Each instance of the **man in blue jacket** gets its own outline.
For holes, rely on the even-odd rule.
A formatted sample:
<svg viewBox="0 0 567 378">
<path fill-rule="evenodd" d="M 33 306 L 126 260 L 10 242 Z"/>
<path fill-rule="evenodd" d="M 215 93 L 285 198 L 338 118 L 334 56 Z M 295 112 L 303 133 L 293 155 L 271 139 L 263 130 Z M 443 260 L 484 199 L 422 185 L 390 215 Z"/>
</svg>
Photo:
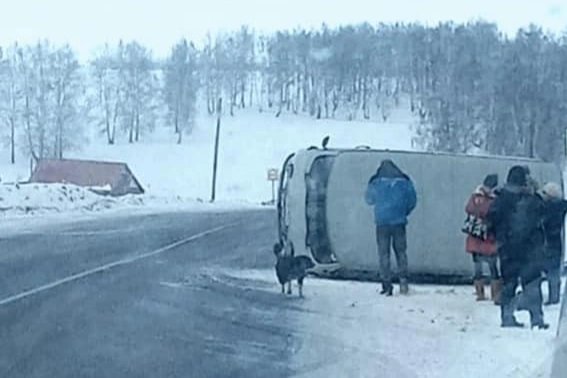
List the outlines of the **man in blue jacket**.
<svg viewBox="0 0 567 378">
<path fill-rule="evenodd" d="M 408 263 L 406 251 L 407 247 L 406 230 L 407 218 L 416 206 L 417 201 L 415 188 L 410 178 L 404 173 L 390 160 L 383 160 L 375 175 L 369 180 L 365 195 L 366 202 L 374 207 L 374 218 L 376 226 L 376 237 L 378 249 L 382 287 L 381 293 L 391 297 L 393 292 L 392 277 L 390 266 L 390 245 L 392 245 L 395 253 L 400 279 L 400 293 L 408 294 Z"/>
</svg>

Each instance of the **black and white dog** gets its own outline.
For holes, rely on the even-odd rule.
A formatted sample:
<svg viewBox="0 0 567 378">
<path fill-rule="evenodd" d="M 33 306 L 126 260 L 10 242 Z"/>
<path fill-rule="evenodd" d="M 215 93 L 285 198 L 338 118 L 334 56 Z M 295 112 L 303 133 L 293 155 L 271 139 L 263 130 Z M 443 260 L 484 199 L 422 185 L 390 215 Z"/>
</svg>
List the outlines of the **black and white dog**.
<svg viewBox="0 0 567 378">
<path fill-rule="evenodd" d="M 307 256 L 286 256 L 282 243 L 276 242 L 273 247 L 273 251 L 277 259 L 275 267 L 277 278 L 281 286 L 283 295 L 285 292 L 285 284 L 288 283 L 287 294 L 292 295 L 292 280 L 297 280 L 299 291 L 299 296 L 303 298 L 303 283 L 304 279 L 312 268 L 315 267 L 314 262 Z"/>
</svg>

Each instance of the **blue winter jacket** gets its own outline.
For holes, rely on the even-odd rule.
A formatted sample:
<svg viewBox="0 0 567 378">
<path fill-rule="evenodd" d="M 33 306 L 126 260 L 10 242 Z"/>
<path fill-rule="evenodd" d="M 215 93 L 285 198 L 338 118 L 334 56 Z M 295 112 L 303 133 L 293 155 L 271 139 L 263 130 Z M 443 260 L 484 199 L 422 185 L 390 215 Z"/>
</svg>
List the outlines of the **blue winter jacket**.
<svg viewBox="0 0 567 378">
<path fill-rule="evenodd" d="M 365 199 L 368 204 L 374 206 L 374 217 L 376 225 L 381 226 L 407 224 L 407 217 L 414 209 L 417 203 L 416 192 L 412 181 L 401 177 L 378 177 L 369 182 L 365 195 Z"/>
</svg>

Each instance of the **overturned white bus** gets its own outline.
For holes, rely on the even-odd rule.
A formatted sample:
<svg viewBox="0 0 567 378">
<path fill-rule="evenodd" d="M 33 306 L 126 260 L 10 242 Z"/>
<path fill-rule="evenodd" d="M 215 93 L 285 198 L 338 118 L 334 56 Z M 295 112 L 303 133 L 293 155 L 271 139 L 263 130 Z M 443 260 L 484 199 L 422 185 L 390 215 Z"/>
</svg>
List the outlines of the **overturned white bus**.
<svg viewBox="0 0 567 378">
<path fill-rule="evenodd" d="M 464 206 L 470 195 L 488 173 L 497 173 L 501 185 L 505 181 L 509 168 L 516 164 L 528 166 L 533 177 L 541 183 L 552 181 L 563 184 L 562 173 L 557 165 L 536 160 L 520 158 L 379 150 L 374 150 L 367 147 L 351 149 L 321 149 L 313 147 L 290 154 L 283 164 L 277 202 L 279 241 L 285 246 L 287 253 L 310 256 L 316 263 L 315 273 L 322 276 L 340 278 L 378 280 L 378 260 L 372 209 L 364 202 L 364 194 L 368 180 L 375 172 L 382 159 L 391 159 L 413 179 L 418 199 L 417 207 L 410 217 L 407 230 L 409 270 L 411 279 L 432 282 L 468 282 L 472 275 L 472 263 L 469 255 L 463 252 L 465 235 L 460 231 L 465 217 Z"/>
</svg>

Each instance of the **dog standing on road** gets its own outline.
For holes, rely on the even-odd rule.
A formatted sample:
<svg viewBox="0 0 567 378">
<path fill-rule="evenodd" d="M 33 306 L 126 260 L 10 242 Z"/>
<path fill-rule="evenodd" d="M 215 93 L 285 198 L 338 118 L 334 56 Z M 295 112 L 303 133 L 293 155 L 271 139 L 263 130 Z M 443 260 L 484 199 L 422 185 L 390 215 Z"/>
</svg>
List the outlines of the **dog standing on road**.
<svg viewBox="0 0 567 378">
<path fill-rule="evenodd" d="M 277 259 L 275 267 L 277 277 L 281 286 L 282 294 L 285 294 L 285 284 L 288 283 L 287 294 L 292 295 L 292 280 L 297 280 L 299 293 L 299 297 L 303 297 L 303 283 L 304 279 L 307 275 L 309 270 L 315 266 L 314 262 L 307 256 L 286 256 L 283 251 L 284 249 L 282 244 L 278 242 L 274 244 L 273 251 Z"/>
</svg>

